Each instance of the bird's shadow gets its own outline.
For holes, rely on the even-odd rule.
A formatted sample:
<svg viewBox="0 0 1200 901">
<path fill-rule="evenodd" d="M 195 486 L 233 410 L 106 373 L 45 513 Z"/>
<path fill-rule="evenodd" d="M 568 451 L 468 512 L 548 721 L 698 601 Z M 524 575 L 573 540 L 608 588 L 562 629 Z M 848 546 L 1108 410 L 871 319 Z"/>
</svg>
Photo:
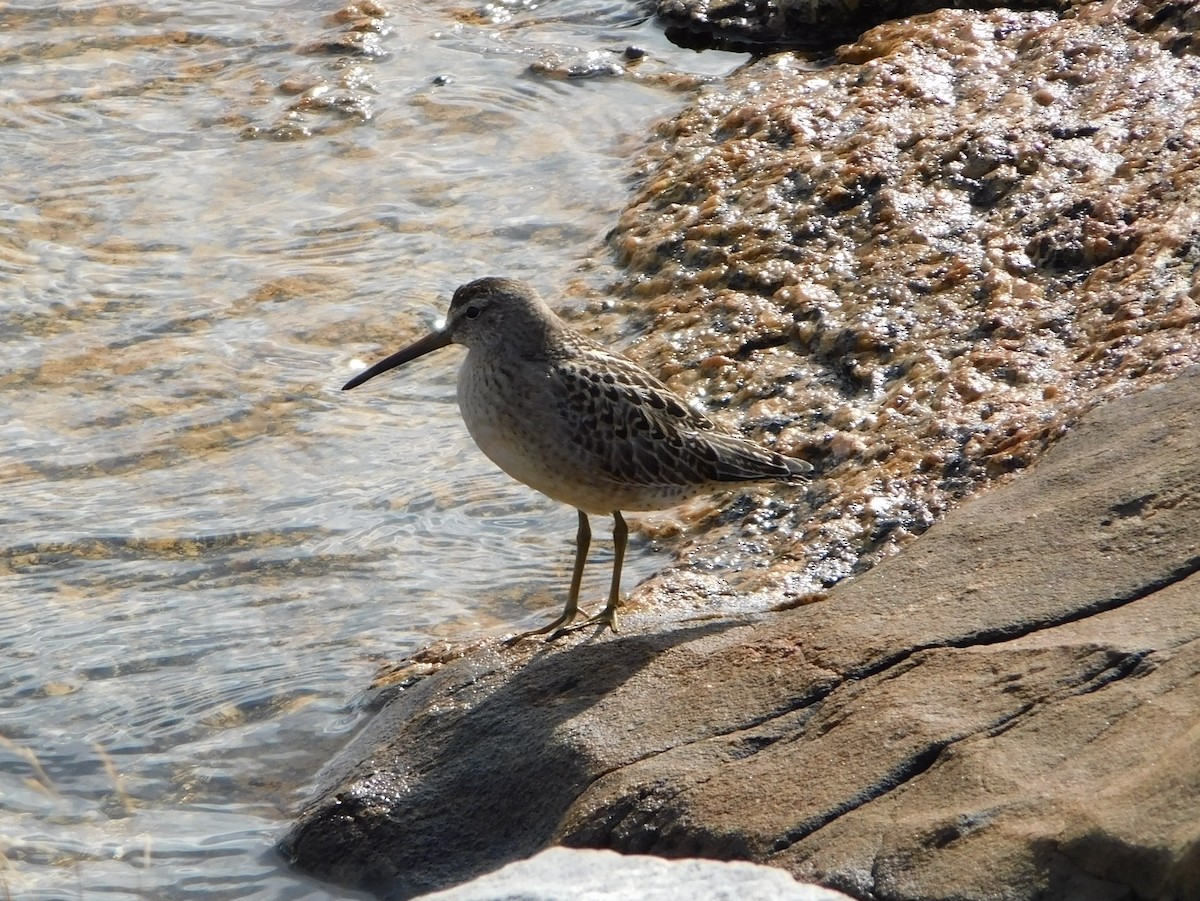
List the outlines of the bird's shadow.
<svg viewBox="0 0 1200 901">
<path fill-rule="evenodd" d="M 750 617 L 730 617 L 676 629 L 603 638 L 591 634 L 571 643 L 572 634 L 528 648 L 488 644 L 393 697 L 330 768 L 315 801 L 300 815 L 280 847 L 305 870 L 363 886 L 386 898 L 402 899 L 455 884 L 533 854 L 552 843 L 563 816 L 596 779 L 635 760 L 670 749 L 629 742 L 590 741 L 600 721 L 584 715 L 666 651 L 753 621 Z M 618 748 L 611 760 L 597 757 L 594 747 Z"/>
</svg>

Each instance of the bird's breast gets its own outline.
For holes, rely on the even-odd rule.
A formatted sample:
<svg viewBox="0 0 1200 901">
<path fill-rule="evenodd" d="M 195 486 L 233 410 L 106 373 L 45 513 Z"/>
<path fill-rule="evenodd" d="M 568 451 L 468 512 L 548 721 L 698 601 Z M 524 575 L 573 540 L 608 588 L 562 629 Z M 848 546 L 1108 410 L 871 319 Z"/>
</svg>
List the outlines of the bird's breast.
<svg viewBox="0 0 1200 901">
<path fill-rule="evenodd" d="M 549 392 L 543 383 L 547 377 L 541 367 L 493 358 L 471 351 L 463 364 L 458 381 L 458 404 L 467 429 L 480 450 L 509 475 L 551 496 L 559 473 L 569 469 L 556 452 L 554 436 L 561 430 L 557 412 L 546 402 Z"/>
</svg>

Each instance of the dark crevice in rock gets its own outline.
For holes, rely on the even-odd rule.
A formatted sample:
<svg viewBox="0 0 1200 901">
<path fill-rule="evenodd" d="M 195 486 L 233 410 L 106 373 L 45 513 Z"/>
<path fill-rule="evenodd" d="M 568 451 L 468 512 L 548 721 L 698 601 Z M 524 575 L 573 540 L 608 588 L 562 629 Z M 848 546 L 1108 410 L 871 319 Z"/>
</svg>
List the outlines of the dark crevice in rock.
<svg viewBox="0 0 1200 901">
<path fill-rule="evenodd" d="M 886 678 L 889 671 L 897 670 L 919 653 L 944 649 L 965 649 L 995 645 L 1019 639 L 1044 630 L 1063 626 L 1136 602 L 1183 580 L 1200 571 L 1200 556 L 1190 559 L 1165 577 L 1148 584 L 1130 595 L 1098 602 L 1059 618 L 1012 625 L 1006 628 L 979 632 L 964 638 L 910 648 L 878 659 L 861 668 L 850 670 L 841 677 L 809 685 L 810 690 L 791 699 L 790 703 L 728 729 L 713 732 L 696 740 L 660 749 L 598 775 L 597 780 L 635 763 L 697 743 L 750 731 L 806 708 L 815 708 L 846 683 L 862 681 L 881 676 Z M 1137 671 L 1148 656 L 1143 652 L 1125 654 L 1112 650 L 1114 658 L 1101 669 L 1087 676 L 1085 686 L 1071 694 L 1084 694 L 1096 691 Z M 1006 719 L 980 731 L 997 734 L 1015 718 Z M 757 748 L 769 747 L 777 737 Z M 755 750 L 749 749 L 743 757 L 752 756 Z"/>
<path fill-rule="evenodd" d="M 957 741 L 971 736 L 967 734 L 950 740 L 931 743 L 887 773 L 885 777 L 856 796 L 848 799 L 845 803 L 801 822 L 776 840 L 771 849 L 773 853 L 781 852 L 837 819 L 852 811 L 886 795 L 921 775 L 931 768 L 947 747 Z"/>
<path fill-rule="evenodd" d="M 1049 629 L 1065 626 L 1099 614 L 1114 610 L 1146 598 L 1200 572 L 1200 555 L 1189 559 L 1162 578 L 1148 583 L 1130 594 L 1099 600 L 1052 619 L 1039 619 L 1005 624 L 999 627 L 985 629 L 941 642 L 919 645 L 868 661 L 863 666 L 849 669 L 843 675 L 843 680 L 865 680 L 897 666 L 919 652 L 947 648 L 963 649 L 996 645 L 1022 638 Z M 821 700 L 834 690 L 835 685 L 821 695 L 780 711 L 779 715 Z"/>
<path fill-rule="evenodd" d="M 832 678 L 826 681 L 809 683 L 808 690 L 791 699 L 789 703 L 765 713 L 761 716 L 741 722 L 729 728 L 714 731 L 698 740 L 705 741 L 751 731 L 769 723 L 802 710 L 815 707 L 846 682 L 844 678 Z M 675 748 L 667 748 L 664 752 Z M 676 745 L 681 748 L 686 745 Z"/>
<path fill-rule="evenodd" d="M 941 741 L 932 742 L 900 763 L 877 782 L 843 804 L 803 821 L 776 840 L 772 847 L 772 854 L 781 852 L 837 819 L 865 805 L 882 798 L 918 778 L 933 767 L 946 750 L 961 742 L 975 738 L 994 738 L 1026 720 L 1031 713 L 1067 698 L 1092 693 L 1137 671 L 1147 656 L 1145 652 L 1122 654 L 1113 651 L 1099 667 L 1082 673 L 1080 682 L 1044 702 L 1023 704 L 996 721 Z"/>
<path fill-rule="evenodd" d="M 1025 705 L 995 725 L 979 730 L 976 734 L 994 738 L 1024 722 L 1030 715 L 1069 698 L 1074 698 L 1093 693 L 1136 672 L 1148 652 L 1123 653 L 1110 649 L 1101 665 L 1081 673 L 1078 682 L 1048 696 L 1043 700 Z"/>
<path fill-rule="evenodd" d="M 573 830 L 561 838 L 561 843 L 568 847 L 618 850 L 623 853 L 652 853 L 660 839 L 660 828 L 647 814 L 649 810 L 667 808 L 675 798 L 685 793 L 690 786 L 683 784 L 671 784 L 664 781 L 641 786 L 621 796 L 618 802 L 595 811 L 589 818 L 586 828 Z"/>
<path fill-rule="evenodd" d="M 731 749 L 729 756 L 730 761 L 746 759 L 770 747 L 786 737 L 781 734 L 773 734 L 771 735 L 760 735 L 748 736 L 740 740 L 737 747 Z"/>
<path fill-rule="evenodd" d="M 1090 694 L 1100 690 L 1117 681 L 1133 676 L 1145 675 L 1154 670 L 1154 665 L 1147 661 L 1149 654 L 1148 650 L 1130 653 L 1120 654 L 1104 669 L 1098 673 L 1074 694 L 1079 695 Z"/>
<path fill-rule="evenodd" d="M 766 334 L 745 342 L 736 352 L 735 357 L 740 360 L 744 360 L 757 351 L 786 345 L 792 340 L 785 334 Z"/>
<path fill-rule="evenodd" d="M 808 707 L 813 707 L 844 683 L 838 682 L 826 691 L 818 695 L 806 694 L 804 701 L 758 718 L 751 722 L 741 723 L 731 728 L 717 730 L 695 738 L 657 749 L 637 757 L 631 758 L 614 767 L 598 772 L 588 785 L 593 785 L 614 774 L 657 757 L 674 753 L 692 746 L 736 736 L 739 741 L 739 746 L 730 750 L 727 755 L 729 761 L 744 760 L 787 738 L 784 734 L 749 736 L 742 737 L 740 733 L 747 733 Z M 623 814 L 611 819 L 615 822 L 623 818 Z M 795 728 L 802 729 L 805 723 L 801 722 Z M 632 802 L 635 809 L 640 798 Z"/>
<path fill-rule="evenodd" d="M 1144 599 L 1187 579 L 1200 571 L 1200 556 L 1193 556 L 1161 578 L 1149 582 L 1131 593 L 1098 600 L 1055 618 L 1012 623 L 996 628 L 983 630 L 946 643 L 944 646 L 962 648 L 999 644 L 1049 629 L 1065 626 L 1105 612 L 1112 611 Z"/>
</svg>

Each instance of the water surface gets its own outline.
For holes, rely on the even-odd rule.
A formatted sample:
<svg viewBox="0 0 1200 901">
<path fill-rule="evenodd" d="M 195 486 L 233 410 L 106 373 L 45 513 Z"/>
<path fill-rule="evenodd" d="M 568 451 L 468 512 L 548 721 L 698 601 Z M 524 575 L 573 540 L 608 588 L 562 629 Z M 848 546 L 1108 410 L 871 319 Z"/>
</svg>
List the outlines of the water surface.
<svg viewBox="0 0 1200 901">
<path fill-rule="evenodd" d="M 431 641 L 532 626 L 558 611 L 570 572 L 575 515 L 500 475 L 470 443 L 454 406 L 455 348 L 345 395 L 337 389 L 359 367 L 431 326 L 456 284 L 487 273 L 528 278 L 550 295 L 568 288 L 576 311 L 611 278 L 601 241 L 627 196 L 630 160 L 652 122 L 685 102 L 687 81 L 667 73 L 720 74 L 742 60 L 673 50 L 633 6 L 571 0 L 470 9 L 448 4 L 394 3 L 382 24 L 354 20 L 329 3 L 284 1 L 250 3 L 15 3 L 0 9 L 0 384 L 0 523 L 0 898 L 345 898 L 286 869 L 270 848 L 319 765 L 342 745 L 361 718 L 354 699 L 379 666 Z M 599 546 L 584 590 L 595 605 L 604 599 L 607 524 L 594 524 Z M 643 541 L 626 562 L 627 589 L 663 562 Z M 621 57 L 630 44 L 649 52 L 640 64 Z M 637 77 L 602 73 L 611 61 Z"/>
</svg>

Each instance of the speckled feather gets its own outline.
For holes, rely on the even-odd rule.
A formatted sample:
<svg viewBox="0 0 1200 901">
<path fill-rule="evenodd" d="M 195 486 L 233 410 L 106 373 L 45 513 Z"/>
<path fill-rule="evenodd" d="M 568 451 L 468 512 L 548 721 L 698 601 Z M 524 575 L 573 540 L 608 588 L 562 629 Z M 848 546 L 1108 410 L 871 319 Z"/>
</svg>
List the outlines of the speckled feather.
<svg viewBox="0 0 1200 901">
<path fill-rule="evenodd" d="M 576 334 L 570 333 L 557 364 L 564 391 L 559 414 L 573 421 L 576 444 L 603 459 L 613 478 L 633 484 L 655 485 L 670 484 L 705 486 L 720 483 L 785 478 L 808 471 L 784 457 L 725 431 L 691 407 L 657 379 L 626 358 L 605 349 Z"/>
</svg>

